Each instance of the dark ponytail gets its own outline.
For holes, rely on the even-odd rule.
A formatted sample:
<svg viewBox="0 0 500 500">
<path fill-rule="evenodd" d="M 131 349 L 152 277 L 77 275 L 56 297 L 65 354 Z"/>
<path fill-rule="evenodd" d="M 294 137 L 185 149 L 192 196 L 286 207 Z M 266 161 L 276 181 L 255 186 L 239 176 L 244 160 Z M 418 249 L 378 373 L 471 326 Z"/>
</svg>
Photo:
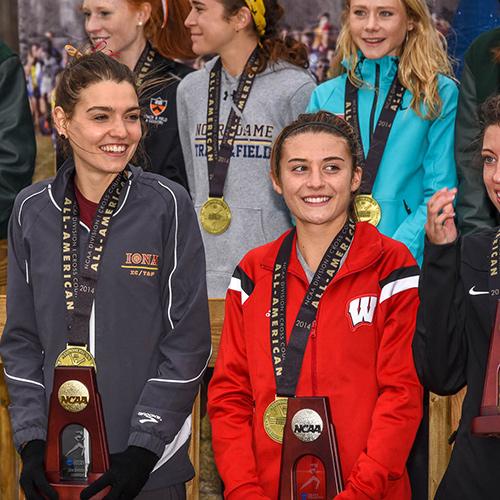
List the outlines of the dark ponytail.
<svg viewBox="0 0 500 500">
<path fill-rule="evenodd" d="M 266 11 L 265 15 L 266 25 L 264 36 L 259 37 L 261 48 L 258 72 L 264 71 L 268 65 L 280 61 L 284 61 L 304 69 L 309 68 L 308 54 L 306 46 L 302 43 L 289 36 L 281 37 L 279 30 L 279 22 L 284 14 L 284 10 L 277 0 L 264 0 Z M 245 0 L 219 0 L 224 6 L 227 15 L 231 16 L 235 14 L 242 8 L 247 6 Z"/>
</svg>

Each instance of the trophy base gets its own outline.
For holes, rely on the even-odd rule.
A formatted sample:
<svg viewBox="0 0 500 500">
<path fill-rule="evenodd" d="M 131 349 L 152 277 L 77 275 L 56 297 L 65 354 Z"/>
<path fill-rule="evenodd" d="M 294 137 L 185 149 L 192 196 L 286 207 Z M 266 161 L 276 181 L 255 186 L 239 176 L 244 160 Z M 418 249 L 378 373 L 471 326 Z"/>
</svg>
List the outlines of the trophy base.
<svg viewBox="0 0 500 500">
<path fill-rule="evenodd" d="M 103 472 L 89 472 L 88 476 L 85 482 L 68 480 L 66 481 L 59 479 L 59 473 L 47 472 L 47 478 L 49 481 L 50 486 L 56 490 L 60 500 L 80 500 L 80 494 L 84 489 L 102 476 Z M 111 488 L 108 486 L 92 497 L 92 500 L 101 500 L 110 492 Z"/>
<path fill-rule="evenodd" d="M 500 437 L 500 414 L 495 415 L 487 415 L 475 417 L 472 421 L 471 428 L 472 434 L 478 437 Z"/>
<path fill-rule="evenodd" d="M 51 482 L 49 477 L 49 482 L 51 486 L 58 494 L 59 500 L 80 500 L 80 493 L 90 484 L 101 477 L 102 474 L 89 473 L 88 479 L 86 483 L 69 482 L 65 483 L 60 482 L 56 483 Z M 101 500 L 109 493 L 111 489 L 110 487 L 106 487 L 106 488 L 92 497 L 92 500 Z"/>
</svg>

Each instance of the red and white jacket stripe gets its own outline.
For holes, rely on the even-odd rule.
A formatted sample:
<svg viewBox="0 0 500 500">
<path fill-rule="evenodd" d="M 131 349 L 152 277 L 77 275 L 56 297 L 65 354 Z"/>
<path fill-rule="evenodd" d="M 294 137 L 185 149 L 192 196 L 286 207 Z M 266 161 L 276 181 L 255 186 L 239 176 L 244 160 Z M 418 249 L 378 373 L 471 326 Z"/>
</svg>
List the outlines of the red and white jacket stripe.
<svg viewBox="0 0 500 500">
<path fill-rule="evenodd" d="M 336 430 L 345 489 L 336 499 L 411 499 L 410 483 L 405 465 L 422 415 L 422 389 L 415 371 L 411 348 L 418 302 L 419 269 L 410 253 L 404 245 L 380 234 L 377 229 L 366 223 L 358 223 L 353 241 L 345 261 L 321 299 L 315 328 L 310 335 L 297 388 L 297 396 L 328 396 Z M 211 420 L 216 463 L 225 485 L 225 497 L 231 500 L 277 499 L 281 446 L 268 437 L 263 427 L 263 413 L 275 396 L 275 383 L 270 347 L 270 316 L 272 269 L 283 235 L 278 240 L 253 250 L 245 256 L 236 270 L 227 293 L 225 320 L 215 372 L 209 388 L 209 415 Z M 307 278 L 299 261 L 294 244 L 287 279 L 287 333 L 288 337 L 308 286 Z"/>
</svg>

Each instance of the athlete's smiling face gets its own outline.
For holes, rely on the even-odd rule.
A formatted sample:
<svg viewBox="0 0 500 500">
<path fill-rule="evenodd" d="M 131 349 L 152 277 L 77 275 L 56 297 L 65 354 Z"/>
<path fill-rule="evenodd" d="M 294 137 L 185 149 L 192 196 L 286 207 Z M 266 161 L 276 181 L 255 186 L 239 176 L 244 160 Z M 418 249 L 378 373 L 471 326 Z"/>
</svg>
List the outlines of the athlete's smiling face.
<svg viewBox="0 0 500 500">
<path fill-rule="evenodd" d="M 325 225 L 325 229 L 343 224 L 348 214 L 352 193 L 358 189 L 361 179 L 361 169 L 353 166 L 353 160 L 347 142 L 344 138 L 325 132 L 316 133 L 306 132 L 284 140 L 280 161 L 280 179 L 272 178 L 274 189 L 283 196 L 288 207 L 296 220 L 297 226 L 316 225 Z"/>
<path fill-rule="evenodd" d="M 490 125 L 485 129 L 481 154 L 483 162 L 483 179 L 489 197 L 492 202 L 498 211 L 500 211 L 500 125 Z"/>
<path fill-rule="evenodd" d="M 84 0 L 81 8 L 85 19 L 85 29 L 93 46 L 116 52 L 121 53 L 146 43 L 143 31 L 143 27 L 149 18 L 149 10 L 139 9 L 134 9 L 127 0 Z"/>
<path fill-rule="evenodd" d="M 349 28 L 353 41 L 367 59 L 377 59 L 388 55 L 397 56 L 401 54 L 407 31 L 411 30 L 414 26 L 413 21 L 408 17 L 402 0 L 351 0 L 348 17 Z"/>
<path fill-rule="evenodd" d="M 228 17 L 223 5 L 219 0 L 190 0 L 191 10 L 184 24 L 189 29 L 191 36 L 193 52 L 198 55 L 219 54 L 233 41 L 236 34 L 235 24 L 236 16 Z"/>
<path fill-rule="evenodd" d="M 81 91 L 73 112 L 69 118 L 61 107 L 55 107 L 54 115 L 58 132 L 65 135 L 69 140 L 73 153 L 76 167 L 80 171 L 96 174 L 115 174 L 123 170 L 133 156 L 142 135 L 140 117 L 140 111 L 137 95 L 132 85 L 127 82 L 102 81 L 90 85 Z"/>
</svg>

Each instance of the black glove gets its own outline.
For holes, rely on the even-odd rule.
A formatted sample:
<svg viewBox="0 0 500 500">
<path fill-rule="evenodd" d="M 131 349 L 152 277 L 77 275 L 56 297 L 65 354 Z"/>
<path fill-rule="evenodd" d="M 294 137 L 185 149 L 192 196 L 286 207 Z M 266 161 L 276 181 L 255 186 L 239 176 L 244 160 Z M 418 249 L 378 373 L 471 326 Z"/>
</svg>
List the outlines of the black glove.
<svg viewBox="0 0 500 500">
<path fill-rule="evenodd" d="M 80 500 L 87 500 L 108 486 L 111 486 L 111 490 L 104 500 L 132 500 L 138 495 L 147 481 L 152 470 L 159 459 L 157 455 L 145 448 L 133 446 L 129 446 L 125 451 L 110 456 L 111 465 L 109 470 L 93 483 L 83 490 L 80 495 Z"/>
<path fill-rule="evenodd" d="M 20 453 L 23 464 L 23 468 L 20 477 L 20 484 L 23 490 L 27 500 L 44 500 L 45 497 L 51 500 L 58 500 L 58 493 L 51 487 L 45 475 L 44 464 L 45 447 L 46 443 L 42 440 L 31 440 L 22 449 Z"/>
</svg>

